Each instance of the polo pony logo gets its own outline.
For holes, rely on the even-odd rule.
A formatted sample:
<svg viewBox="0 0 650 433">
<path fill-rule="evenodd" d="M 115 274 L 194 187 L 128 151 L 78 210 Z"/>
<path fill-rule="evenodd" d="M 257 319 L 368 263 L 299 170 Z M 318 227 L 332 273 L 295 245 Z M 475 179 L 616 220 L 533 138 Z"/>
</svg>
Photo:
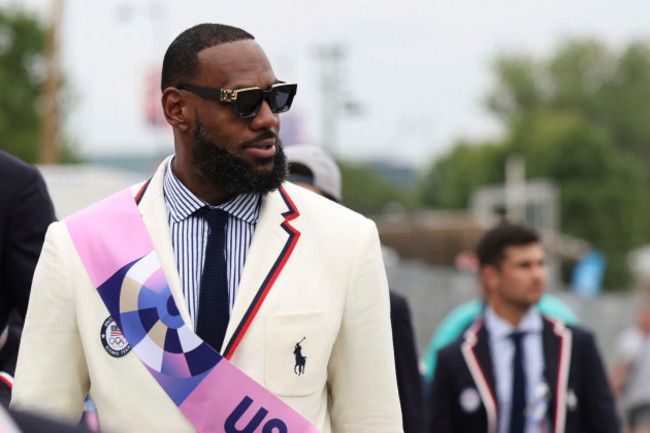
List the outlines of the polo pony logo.
<svg viewBox="0 0 650 433">
<path fill-rule="evenodd" d="M 301 344 L 307 337 L 302 337 L 304 338 L 297 343 L 296 344 L 293 352 L 295 356 L 295 362 L 294 373 L 298 375 L 304 374 L 304 372 L 306 361 L 306 357 L 303 356 L 301 352 L 302 348 Z"/>
</svg>

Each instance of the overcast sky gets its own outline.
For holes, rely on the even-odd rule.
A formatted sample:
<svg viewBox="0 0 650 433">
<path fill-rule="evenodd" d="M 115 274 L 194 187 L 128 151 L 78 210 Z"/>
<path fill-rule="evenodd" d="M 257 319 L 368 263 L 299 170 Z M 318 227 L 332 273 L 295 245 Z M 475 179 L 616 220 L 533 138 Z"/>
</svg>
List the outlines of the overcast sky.
<svg viewBox="0 0 650 433">
<path fill-rule="evenodd" d="M 422 0 L 304 1 L 292 0 L 258 1 L 138 0 L 65 0 L 62 44 L 64 69 L 74 100 L 66 127 L 84 154 L 97 155 L 113 152 L 172 153 L 171 131 L 146 125 L 145 114 L 147 74 L 159 70 L 166 46 L 184 29 L 202 22 L 219 22 L 239 26 L 251 32 L 265 49 L 279 79 L 299 82 L 298 94 L 290 113 L 283 115 L 284 124 L 293 131 L 289 139 L 327 145 L 341 157 L 357 159 L 387 159 L 419 166 L 446 151 L 457 138 L 499 135 L 499 126 L 481 104 L 493 81 L 490 65 L 498 53 L 524 50 L 541 56 L 551 53 L 564 38 L 591 35 L 617 48 L 634 39 L 650 39 L 650 3 L 637 0 L 491 0 L 464 0 L 448 1 Z M 322 64 L 317 57 L 318 48 L 341 44 L 346 54 L 341 66 L 341 87 L 360 108 L 356 115 L 340 112 L 337 139 L 332 138 L 333 126 L 328 126 L 329 137 L 323 134 L 322 95 Z M 51 4 L 48 0 L 20 1 L 40 11 L 46 19 Z M 0 6 L 17 2 L 13 0 L 0 0 Z"/>
</svg>

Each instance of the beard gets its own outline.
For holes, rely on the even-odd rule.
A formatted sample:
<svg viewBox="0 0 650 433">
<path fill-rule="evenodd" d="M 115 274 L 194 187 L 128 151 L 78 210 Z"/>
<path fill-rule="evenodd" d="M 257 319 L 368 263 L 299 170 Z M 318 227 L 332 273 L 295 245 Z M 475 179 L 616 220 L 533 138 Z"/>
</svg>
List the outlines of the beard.
<svg viewBox="0 0 650 433">
<path fill-rule="evenodd" d="M 275 138 L 276 154 L 272 157 L 260 160 L 263 164 L 273 160 L 273 166 L 271 171 L 258 170 L 250 163 L 220 147 L 209 137 L 203 128 L 199 118 L 193 132 L 193 143 L 192 147 L 193 167 L 195 172 L 220 189 L 236 194 L 247 193 L 256 193 L 265 194 L 278 188 L 288 176 L 287 160 L 283 150 L 281 141 L 277 135 L 270 131 L 262 132 L 253 142 L 269 138 Z"/>
</svg>

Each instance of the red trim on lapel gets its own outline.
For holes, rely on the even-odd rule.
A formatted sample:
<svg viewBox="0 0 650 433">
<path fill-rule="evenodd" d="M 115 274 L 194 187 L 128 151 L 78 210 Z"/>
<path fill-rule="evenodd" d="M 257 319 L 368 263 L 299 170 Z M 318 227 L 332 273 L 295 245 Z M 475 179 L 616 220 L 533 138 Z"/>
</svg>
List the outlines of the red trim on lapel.
<svg viewBox="0 0 650 433">
<path fill-rule="evenodd" d="M 556 319 L 551 317 L 546 317 L 553 325 L 553 331 L 560 339 L 560 347 L 558 359 L 558 373 L 557 373 L 555 410 L 553 424 L 553 433 L 562 433 L 565 431 L 566 411 L 566 402 L 568 381 L 569 369 L 571 354 L 572 334 L 562 321 Z"/>
<path fill-rule="evenodd" d="M 272 267 L 238 326 L 225 349 L 223 356 L 229 361 L 259 310 L 267 295 L 280 274 L 293 251 L 297 243 L 301 233 L 288 223 L 300 215 L 295 205 L 283 187 L 278 190 L 289 210 L 283 213 L 284 220 L 280 226 L 289 234 L 288 240 L 278 258 Z"/>
<path fill-rule="evenodd" d="M 461 351 L 464 357 L 469 370 L 481 396 L 487 414 L 487 418 L 488 433 L 496 433 L 498 422 L 498 408 L 495 395 L 490 387 L 487 377 L 481 366 L 475 351 L 475 348 L 478 341 L 478 333 L 483 325 L 483 320 L 476 320 L 464 334 L 465 341 L 461 346 Z"/>
<path fill-rule="evenodd" d="M 134 198 L 136 204 L 139 204 L 151 180 L 151 178 L 145 182 Z"/>
</svg>

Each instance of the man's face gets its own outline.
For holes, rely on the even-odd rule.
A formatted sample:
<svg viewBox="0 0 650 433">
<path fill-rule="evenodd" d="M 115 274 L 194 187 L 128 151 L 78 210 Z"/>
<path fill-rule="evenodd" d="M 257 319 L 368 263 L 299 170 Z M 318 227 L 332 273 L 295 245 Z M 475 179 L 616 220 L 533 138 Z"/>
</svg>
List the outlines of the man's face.
<svg viewBox="0 0 650 433">
<path fill-rule="evenodd" d="M 488 299 L 497 311 L 501 307 L 523 311 L 539 301 L 544 292 L 547 279 L 547 272 L 543 247 L 537 243 L 527 245 L 507 247 L 504 252 L 504 258 L 499 267 L 488 265 L 486 282 L 488 286 Z"/>
<path fill-rule="evenodd" d="M 279 116 L 271 112 L 265 100 L 259 112 L 254 118 L 243 119 L 236 116 L 232 104 L 202 98 L 184 90 L 195 111 L 195 119 L 192 134 L 192 170 L 219 188 L 237 193 L 242 192 L 266 192 L 279 186 L 286 176 L 286 160 L 283 155 L 279 138 Z M 222 44 L 205 49 L 199 53 L 199 74 L 189 84 L 200 86 L 235 90 L 248 87 L 257 87 L 265 89 L 278 82 L 267 58 L 260 46 L 253 39 Z"/>
</svg>

